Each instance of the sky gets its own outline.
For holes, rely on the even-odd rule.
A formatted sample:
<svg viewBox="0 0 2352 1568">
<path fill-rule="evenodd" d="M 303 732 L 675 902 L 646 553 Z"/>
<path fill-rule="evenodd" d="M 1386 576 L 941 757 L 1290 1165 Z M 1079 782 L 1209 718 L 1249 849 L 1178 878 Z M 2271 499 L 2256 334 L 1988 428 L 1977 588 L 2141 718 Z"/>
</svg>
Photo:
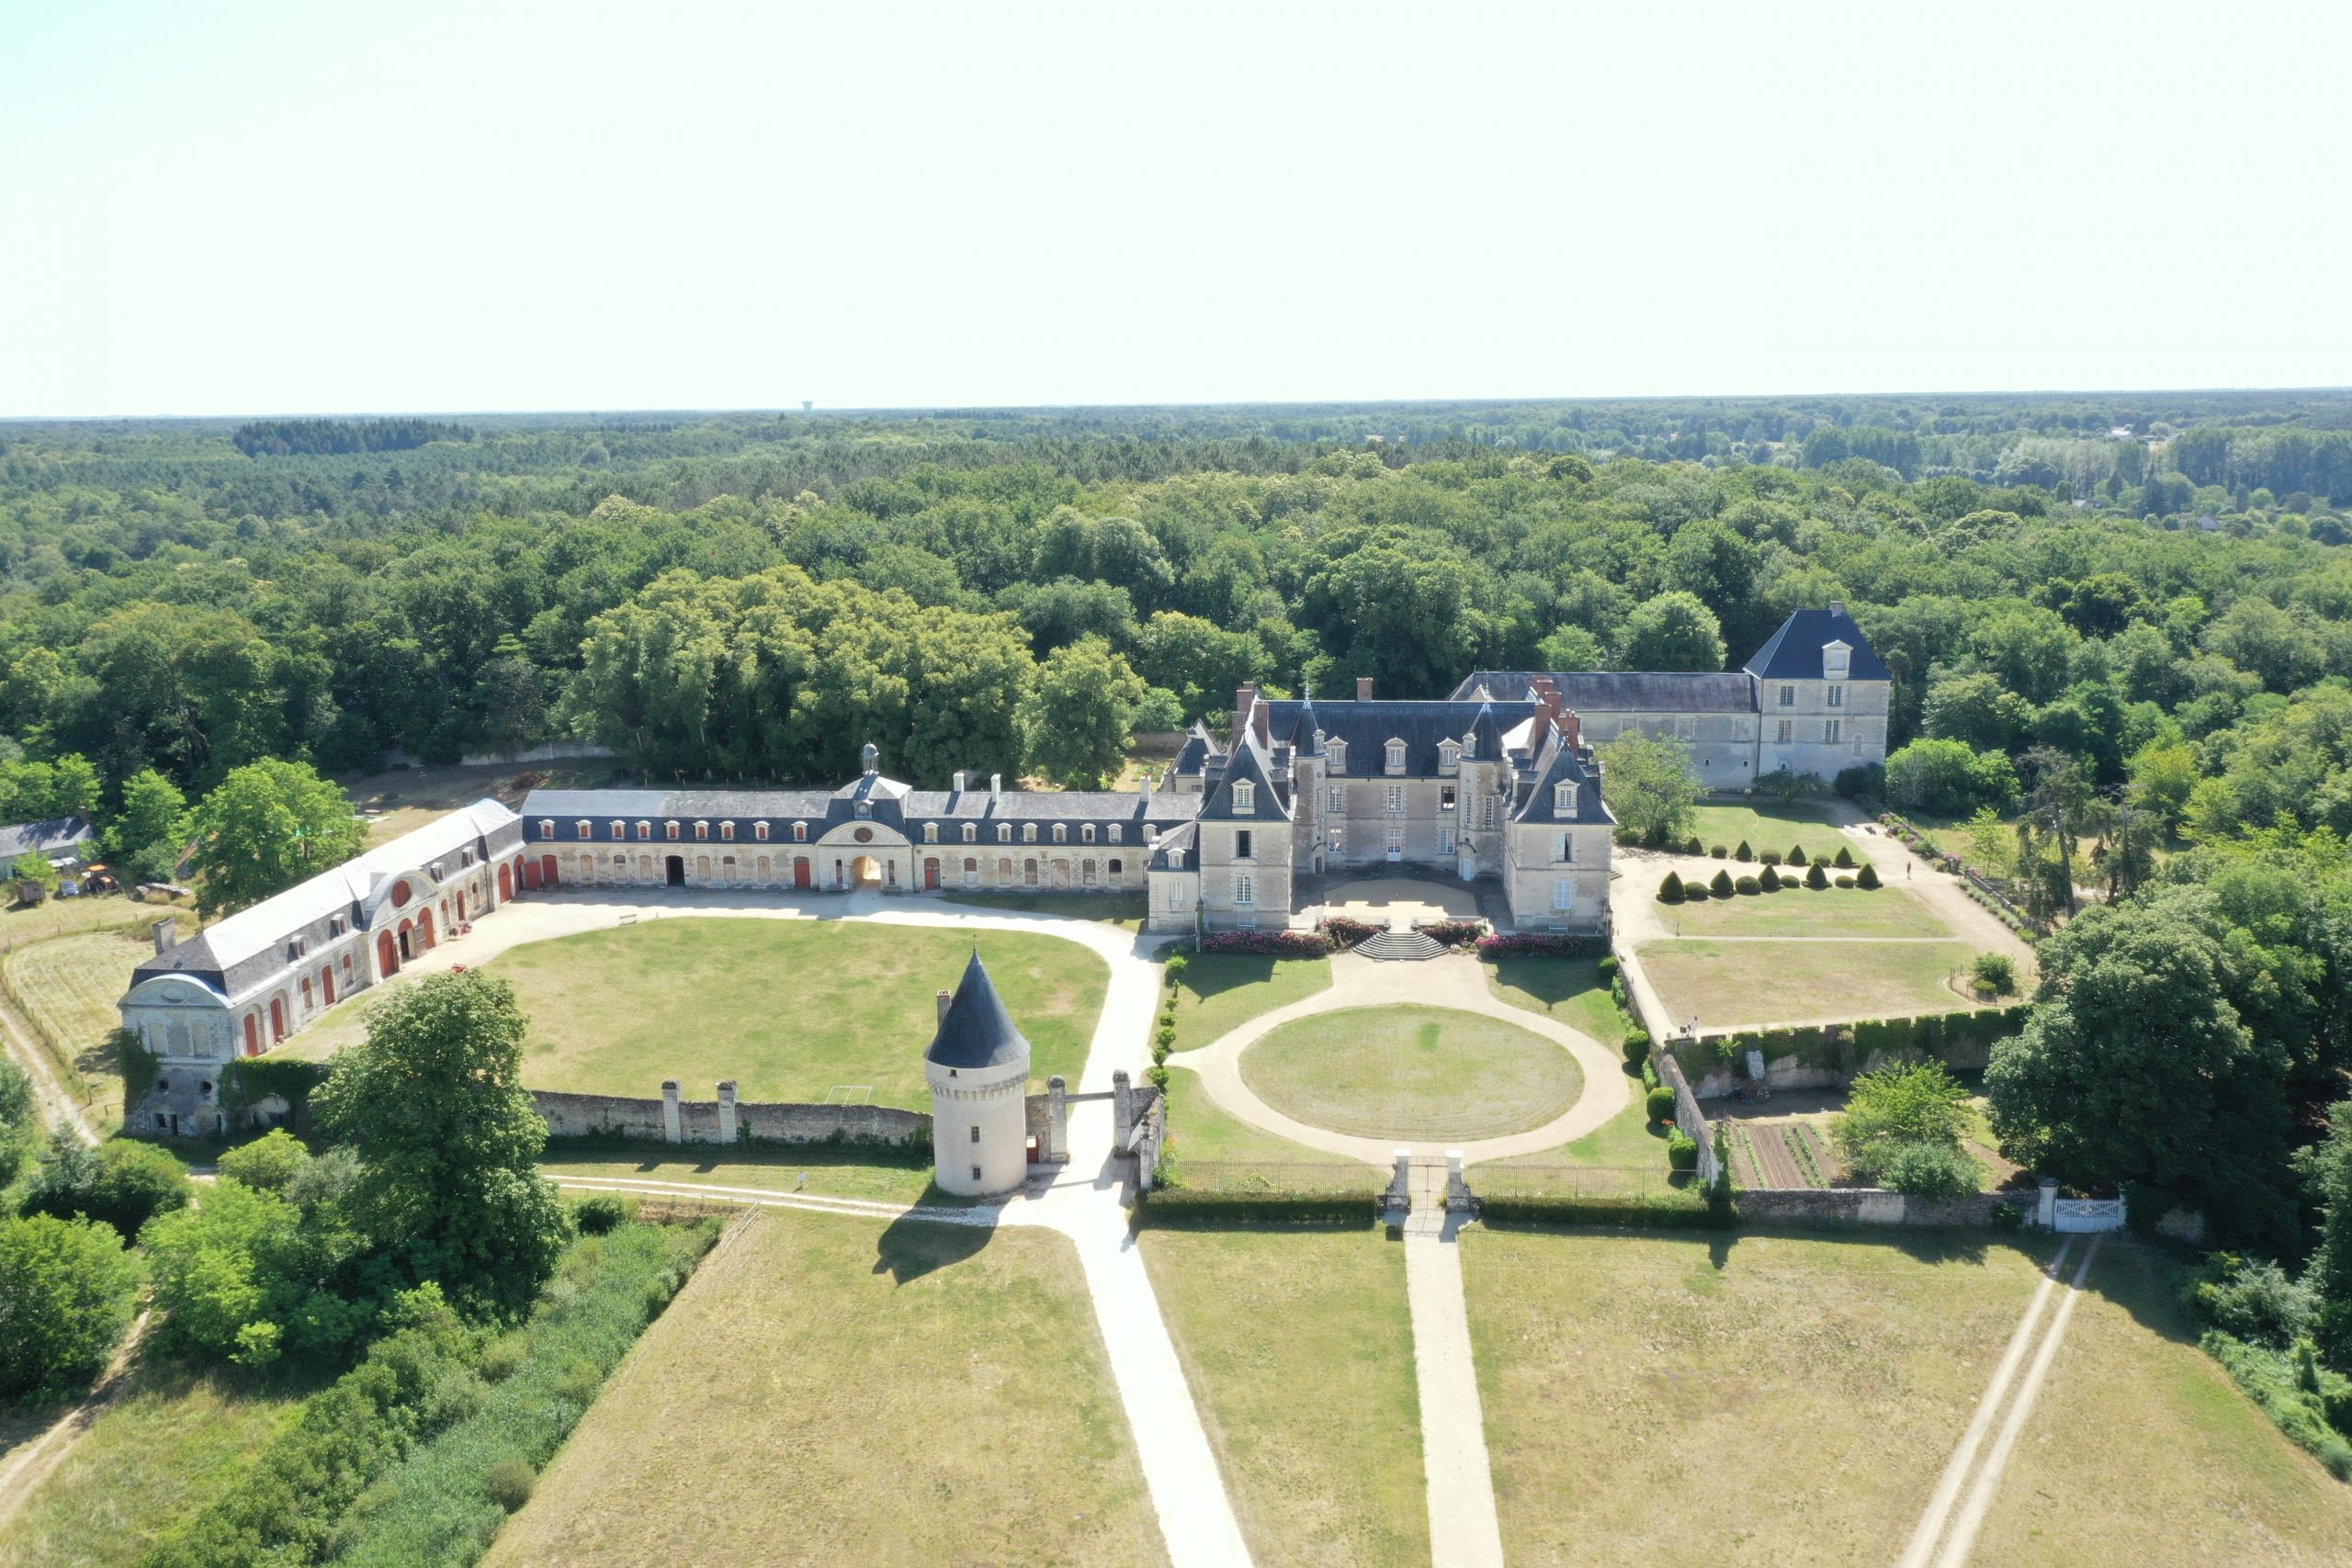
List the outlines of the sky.
<svg viewBox="0 0 2352 1568">
<path fill-rule="evenodd" d="M 1516 6 L 712 4 L 0 1 L 0 417 L 818 406 L 826 408 L 2337 385 L 2352 383 L 2352 120 L 2337 76 L 2352 39 L 2352 7 L 2246 5 Z"/>
</svg>

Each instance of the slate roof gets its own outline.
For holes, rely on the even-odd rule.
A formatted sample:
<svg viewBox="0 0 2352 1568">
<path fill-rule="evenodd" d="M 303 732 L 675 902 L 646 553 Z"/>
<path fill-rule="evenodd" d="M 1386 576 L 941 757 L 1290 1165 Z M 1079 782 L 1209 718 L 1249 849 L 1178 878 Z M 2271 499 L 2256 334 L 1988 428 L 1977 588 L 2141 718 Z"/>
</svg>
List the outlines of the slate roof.
<svg viewBox="0 0 2352 1568">
<path fill-rule="evenodd" d="M 65 851 L 77 851 L 95 836 L 87 819 L 76 815 L 0 828 L 0 861 L 11 862 L 29 852 L 51 856 Z"/>
<path fill-rule="evenodd" d="M 1445 739 L 1458 740 L 1477 723 L 1484 703 L 1450 700 L 1377 700 L 1370 702 L 1329 702 L 1314 704 L 1316 715 L 1329 740 L 1342 740 L 1349 749 L 1347 777 L 1389 777 L 1385 773 L 1385 743 L 1393 738 L 1406 741 L 1406 777 L 1439 777 L 1439 744 Z M 1496 701 L 1491 717 L 1500 731 L 1520 726 L 1536 711 L 1532 701 Z M 1271 710 L 1271 728 L 1274 734 L 1289 733 L 1305 704 L 1285 698 L 1265 704 Z M 1494 760 L 1482 742 L 1481 760 Z"/>
<path fill-rule="evenodd" d="M 1613 823 L 1614 819 L 1605 805 L 1600 777 L 1555 731 L 1536 759 L 1532 770 L 1533 784 L 1513 819 L 1522 824 L 1596 825 Z M 1574 816 L 1562 815 L 1555 807 L 1555 785 L 1567 781 L 1579 784 Z"/>
<path fill-rule="evenodd" d="M 860 799 L 869 805 L 869 820 L 918 832 L 922 822 L 1013 821 L 1170 824 L 1191 819 L 1197 799 L 1161 790 L 1149 796 L 1126 791 L 1004 791 L 992 801 L 987 787 L 951 791 L 921 790 L 870 774 L 837 791 L 682 790 L 670 792 L 637 790 L 533 791 L 523 804 L 528 836 L 536 841 L 539 821 L 554 821 L 559 841 L 571 838 L 576 821 L 586 819 L 597 832 L 610 820 L 778 822 L 805 821 L 824 826 L 853 819 Z"/>
<path fill-rule="evenodd" d="M 1690 713 L 1745 713 L 1756 711 L 1754 683 L 1746 672 L 1550 672 L 1566 708 L 1581 713 L 1648 712 Z M 1526 700 L 1540 671 L 1478 671 L 1466 678 L 1456 690 L 1457 700 L 1485 686 L 1498 702 Z"/>
<path fill-rule="evenodd" d="M 1286 822 L 1293 816 L 1284 795 L 1275 787 L 1275 776 L 1268 754 L 1252 731 L 1245 731 L 1243 742 L 1227 756 L 1222 773 L 1199 798 L 1198 818 L 1248 822 Z M 1242 813 L 1233 809 L 1233 785 L 1245 780 L 1257 785 L 1252 811 Z"/>
<path fill-rule="evenodd" d="M 1205 728 L 1196 722 L 1172 764 L 1171 773 L 1188 775 L 1202 773 L 1208 759 L 1214 754 L 1215 749 Z"/>
<path fill-rule="evenodd" d="M 1792 613 L 1759 650 L 1747 662 L 1744 669 L 1763 680 L 1824 680 L 1821 650 L 1825 644 L 1840 640 L 1851 646 L 1848 679 L 1858 681 L 1892 681 L 1892 673 L 1842 604 L 1822 609 L 1801 609 Z"/>
<path fill-rule="evenodd" d="M 449 814 L 221 920 L 137 966 L 131 984 L 170 973 L 203 982 L 231 999 L 286 970 L 288 946 L 297 938 L 308 938 L 313 946 L 328 940 L 327 922 L 341 916 L 351 931 L 368 923 L 378 900 L 401 874 L 421 870 L 472 846 L 492 860 L 522 842 L 520 818 L 495 800 L 484 799 Z"/>
<path fill-rule="evenodd" d="M 1198 870 L 1198 863 L 1195 843 L 1198 835 L 1195 823 L 1188 822 L 1160 834 L 1150 853 L 1148 869 L 1155 871 L 1167 871 L 1172 869 L 1169 861 L 1170 851 L 1181 851 L 1191 858 L 1191 863 L 1183 869 Z"/>
<path fill-rule="evenodd" d="M 975 948 L 949 1007 L 924 1056 L 927 1062 L 962 1071 L 1020 1065 L 1025 1069 L 1033 1050 L 1007 1012 Z"/>
</svg>

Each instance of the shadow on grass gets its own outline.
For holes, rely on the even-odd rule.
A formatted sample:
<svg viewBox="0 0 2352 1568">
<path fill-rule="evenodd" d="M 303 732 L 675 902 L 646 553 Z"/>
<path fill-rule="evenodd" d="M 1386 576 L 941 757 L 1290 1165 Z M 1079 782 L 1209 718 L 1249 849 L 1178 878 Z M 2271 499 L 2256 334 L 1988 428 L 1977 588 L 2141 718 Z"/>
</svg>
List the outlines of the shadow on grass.
<svg viewBox="0 0 2352 1568">
<path fill-rule="evenodd" d="M 1201 1004 L 1218 995 L 1270 981 L 1282 959 L 1265 955 L 1233 953 L 1195 954 L 1190 958 L 1183 978 L 1184 987 L 1193 993 Z"/>
<path fill-rule="evenodd" d="M 1504 955 L 1492 960 L 1496 985 L 1515 988 L 1542 1002 L 1547 1011 L 1589 990 L 1603 989 L 1595 959 L 1530 955 Z"/>
<path fill-rule="evenodd" d="M 885 1228 L 877 1241 L 874 1274 L 889 1274 L 897 1285 L 903 1286 L 932 1272 L 966 1261 L 989 1245 L 996 1227 L 978 1224 L 945 1224 L 902 1216 Z"/>
<path fill-rule="evenodd" d="M 654 1176 L 666 1169 L 685 1168 L 706 1176 L 723 1167 L 754 1166 L 807 1170 L 838 1168 L 879 1168 L 911 1170 L 929 1168 L 933 1162 L 930 1149 L 827 1141 L 802 1143 L 741 1142 L 730 1145 L 675 1145 L 619 1138 L 549 1138 L 541 1162 L 581 1163 L 605 1158 L 633 1161 L 640 1175 Z"/>
</svg>

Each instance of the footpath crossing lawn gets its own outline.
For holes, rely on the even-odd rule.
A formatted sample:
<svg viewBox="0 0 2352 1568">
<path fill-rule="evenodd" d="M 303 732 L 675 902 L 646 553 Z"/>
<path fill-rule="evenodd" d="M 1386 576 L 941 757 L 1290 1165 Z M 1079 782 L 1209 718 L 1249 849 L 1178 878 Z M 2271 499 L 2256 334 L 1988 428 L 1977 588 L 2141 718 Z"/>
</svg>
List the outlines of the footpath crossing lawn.
<svg viewBox="0 0 2352 1568">
<path fill-rule="evenodd" d="M 1352 1231 L 1145 1229 L 1138 1237 L 1144 1258 L 1254 1560 L 1262 1568 L 1427 1562 L 1429 1548 L 1414 1360 L 1401 1246 L 1370 1226 Z"/>
<path fill-rule="evenodd" d="M 623 1568 L 648 1563 L 746 1563 L 910 1568 L 944 1563 L 1049 1562 L 1076 1568 L 1165 1562 L 1165 1554 L 1074 1248 L 1059 1235 L 763 1210 L 730 1232 L 638 1344 L 485 1558 L 487 1564 Z"/>
</svg>

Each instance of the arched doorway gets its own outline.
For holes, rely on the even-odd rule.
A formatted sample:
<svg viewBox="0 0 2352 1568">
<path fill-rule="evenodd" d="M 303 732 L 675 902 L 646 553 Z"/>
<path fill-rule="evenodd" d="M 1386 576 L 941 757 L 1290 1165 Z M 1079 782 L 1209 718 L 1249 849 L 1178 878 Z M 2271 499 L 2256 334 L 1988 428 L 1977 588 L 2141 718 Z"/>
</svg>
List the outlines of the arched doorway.
<svg viewBox="0 0 2352 1568">
<path fill-rule="evenodd" d="M 881 863 L 875 856 L 861 854 L 852 860 L 849 870 L 849 882 L 853 890 L 879 886 L 882 876 Z"/>
<path fill-rule="evenodd" d="M 674 854 L 664 857 L 665 885 L 672 886 L 683 886 L 685 883 L 685 863 L 683 856 Z"/>
<path fill-rule="evenodd" d="M 401 961 L 412 960 L 421 949 L 421 944 L 413 936 L 413 927 L 411 921 L 403 919 L 398 929 L 398 951 Z"/>
<path fill-rule="evenodd" d="M 457 918 L 459 923 L 465 922 L 468 917 L 464 891 L 459 891 L 456 897 L 456 908 Z"/>
<path fill-rule="evenodd" d="M 498 900 L 503 904 L 511 900 L 514 897 L 513 886 L 513 873 L 510 865 L 502 863 L 498 871 Z"/>
<path fill-rule="evenodd" d="M 332 1007 L 336 999 L 335 987 L 332 967 L 325 967 L 321 970 L 321 983 L 325 1004 Z"/>
<path fill-rule="evenodd" d="M 269 1005 L 271 1040 L 273 1044 L 282 1042 L 285 1037 L 285 1011 L 282 998 L 272 997 Z"/>
<path fill-rule="evenodd" d="M 430 907 L 421 910 L 418 917 L 416 930 L 423 949 L 429 949 L 435 945 L 436 938 L 434 913 Z"/>
<path fill-rule="evenodd" d="M 379 932 L 378 942 L 378 965 L 379 976 L 388 977 L 398 971 L 400 966 L 401 952 L 392 931 Z"/>
<path fill-rule="evenodd" d="M 259 1055 L 261 1048 L 259 1043 L 257 1020 L 256 1015 L 249 1011 L 243 1018 L 244 1055 L 248 1056 Z"/>
</svg>

